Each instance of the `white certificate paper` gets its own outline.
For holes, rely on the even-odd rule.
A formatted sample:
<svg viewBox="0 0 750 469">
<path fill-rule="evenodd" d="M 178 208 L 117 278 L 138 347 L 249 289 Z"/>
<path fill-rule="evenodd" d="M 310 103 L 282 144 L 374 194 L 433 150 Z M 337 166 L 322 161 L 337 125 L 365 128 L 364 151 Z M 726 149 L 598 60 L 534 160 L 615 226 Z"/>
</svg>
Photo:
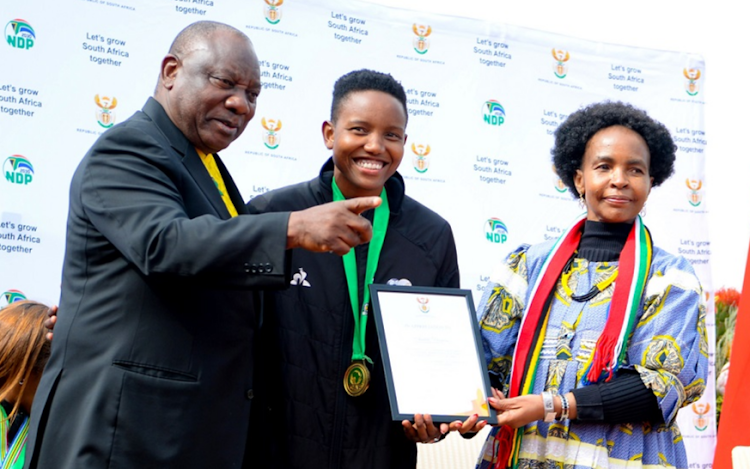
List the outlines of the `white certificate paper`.
<svg viewBox="0 0 750 469">
<path fill-rule="evenodd" d="M 446 422 L 477 414 L 483 420 L 496 421 L 495 413 L 488 405 L 489 383 L 470 291 L 453 289 L 372 285 L 373 311 L 376 321 L 394 420 L 408 419 L 416 413 L 430 414 L 435 422 Z"/>
</svg>

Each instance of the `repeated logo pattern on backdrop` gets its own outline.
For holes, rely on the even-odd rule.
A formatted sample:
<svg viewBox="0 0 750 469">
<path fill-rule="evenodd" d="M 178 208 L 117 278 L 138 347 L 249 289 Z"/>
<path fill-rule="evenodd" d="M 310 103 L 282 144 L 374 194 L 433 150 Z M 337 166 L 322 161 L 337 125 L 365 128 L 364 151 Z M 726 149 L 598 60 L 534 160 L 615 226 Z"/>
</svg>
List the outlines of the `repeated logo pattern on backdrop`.
<svg viewBox="0 0 750 469">
<path fill-rule="evenodd" d="M 491 243 L 496 244 L 502 244 L 506 242 L 508 237 L 508 230 L 506 225 L 499 218 L 491 218 L 486 221 L 484 233 L 485 235 L 485 239 Z"/>
<path fill-rule="evenodd" d="M 702 201 L 702 193 L 701 195 L 702 182 L 700 179 L 696 180 L 686 179 L 686 184 L 689 190 L 688 200 L 691 206 L 696 207 L 700 205 Z"/>
<path fill-rule="evenodd" d="M 429 37 L 432 33 L 432 28 L 428 25 L 418 25 L 415 23 L 412 27 L 413 31 L 416 36 L 413 41 L 414 50 L 419 54 L 425 54 L 429 51 L 430 43 Z"/>
<path fill-rule="evenodd" d="M 3 292 L 2 296 L 0 296 L 0 308 L 6 306 L 15 302 L 22 301 L 27 299 L 23 292 L 14 289 L 10 289 Z"/>
<path fill-rule="evenodd" d="M 694 414 L 693 423 L 695 430 L 702 432 L 706 431 L 711 423 L 713 423 L 712 420 L 708 414 L 712 408 L 710 403 L 706 403 L 696 402 L 691 405 L 691 409 Z"/>
<path fill-rule="evenodd" d="M 489 100 L 484 103 L 483 109 L 484 111 L 483 116 L 484 122 L 490 125 L 495 126 L 499 126 L 505 123 L 505 110 L 499 102 L 495 100 Z"/>
<path fill-rule="evenodd" d="M 266 131 L 263 136 L 263 141 L 265 146 L 269 149 L 274 149 L 278 148 L 281 142 L 281 138 L 278 132 L 282 129 L 282 124 L 280 120 L 269 119 L 267 120 L 264 116 L 261 120 L 262 126 Z"/>
<path fill-rule="evenodd" d="M 689 69 L 684 69 L 683 74 L 687 80 L 685 87 L 687 94 L 691 96 L 696 96 L 699 92 L 699 86 L 698 81 L 701 77 L 701 70 L 698 68 L 693 68 Z"/>
<path fill-rule="evenodd" d="M 267 22 L 274 25 L 279 23 L 282 18 L 282 9 L 280 8 L 284 1 L 285 0 L 264 0 L 266 4 L 264 11 L 264 15 Z"/>
<path fill-rule="evenodd" d="M 3 166 L 3 171 L 7 182 L 18 185 L 25 185 L 29 184 L 33 181 L 34 169 L 29 159 L 21 155 L 13 155 L 5 159 Z"/>
<path fill-rule="evenodd" d="M 425 173 L 429 168 L 429 161 L 428 156 L 431 150 L 429 145 L 425 145 L 412 143 L 411 148 L 414 155 L 412 161 L 414 169 L 419 173 Z"/>
<path fill-rule="evenodd" d="M 35 32 L 31 25 L 26 20 L 20 19 L 15 19 L 7 23 L 5 30 L 7 44 L 11 47 L 19 49 L 30 49 L 34 46 L 36 38 Z"/>
<path fill-rule="evenodd" d="M 570 55 L 568 51 L 552 48 L 552 54 L 556 61 L 556 64 L 554 68 L 554 73 L 556 77 L 562 79 L 566 77 L 568 72 L 568 67 L 567 63 L 570 58 Z"/>
<path fill-rule="evenodd" d="M 565 184 L 562 180 L 557 174 L 555 167 L 552 164 L 552 171 L 554 178 L 554 185 L 555 189 L 558 193 L 563 194 L 567 192 L 568 190 L 567 186 Z"/>
<path fill-rule="evenodd" d="M 114 110 L 117 105 L 117 99 L 114 97 L 101 96 L 96 94 L 94 100 L 98 108 L 96 112 L 96 118 L 99 125 L 105 129 L 113 126 L 116 122 L 116 115 Z"/>
</svg>

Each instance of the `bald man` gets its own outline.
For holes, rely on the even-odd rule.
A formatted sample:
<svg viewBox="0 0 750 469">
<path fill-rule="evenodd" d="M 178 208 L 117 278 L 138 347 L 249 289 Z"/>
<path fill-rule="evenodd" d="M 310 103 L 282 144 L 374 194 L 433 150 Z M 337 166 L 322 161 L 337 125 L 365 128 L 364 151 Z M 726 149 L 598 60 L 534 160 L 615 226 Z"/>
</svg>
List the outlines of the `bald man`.
<svg viewBox="0 0 750 469">
<path fill-rule="evenodd" d="M 156 91 L 140 112 L 103 134 L 84 157 L 72 178 L 61 299 L 51 356 L 34 400 L 25 468 L 233 468 L 241 465 L 253 396 L 253 338 L 259 322 L 259 299 L 253 289 L 288 286 L 290 280 L 288 249 L 297 248 L 343 254 L 355 245 L 370 240 L 371 226 L 359 213 L 380 204 L 377 196 L 354 199 L 299 211 L 247 216 L 243 199 L 217 154 L 237 138 L 253 116 L 261 88 L 259 65 L 250 40 L 242 32 L 221 23 L 201 22 L 189 26 L 177 36 L 162 64 Z"/>
</svg>

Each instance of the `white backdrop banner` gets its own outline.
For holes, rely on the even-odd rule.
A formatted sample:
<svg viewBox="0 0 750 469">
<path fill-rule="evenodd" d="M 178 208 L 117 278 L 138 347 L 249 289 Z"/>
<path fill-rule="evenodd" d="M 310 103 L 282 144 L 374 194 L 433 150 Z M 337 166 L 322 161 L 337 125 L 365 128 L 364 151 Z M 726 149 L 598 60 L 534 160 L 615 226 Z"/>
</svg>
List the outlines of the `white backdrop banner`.
<svg viewBox="0 0 750 469">
<path fill-rule="evenodd" d="M 52 304 L 58 302 L 70 176 L 83 155 L 101 133 L 139 110 L 156 85 L 160 62 L 177 32 L 193 21 L 208 19 L 231 24 L 251 36 L 261 62 L 263 89 L 256 114 L 243 136 L 221 154 L 247 200 L 270 189 L 313 178 L 329 154 L 322 142 L 321 123 L 329 117 L 332 85 L 339 76 L 354 69 L 368 68 L 391 73 L 407 90 L 409 111 L 408 144 L 400 169 L 410 195 L 444 216 L 454 228 L 464 288 L 472 289 L 477 300 L 492 268 L 520 243 L 535 243 L 558 236 L 580 209 L 552 169 L 550 153 L 555 128 L 566 116 L 586 104 L 607 99 L 631 102 L 667 125 L 679 147 L 675 176 L 651 192 L 645 220 L 657 245 L 692 262 L 708 294 L 709 334 L 713 336 L 713 292 L 709 266 L 711 251 L 707 222 L 710 193 L 706 190 L 704 117 L 706 72 L 702 57 L 693 54 L 633 48 L 588 41 L 506 25 L 391 8 L 354 1 L 244 0 L 32 0 L 0 3 L 0 26 L 4 24 L 0 74 L 0 306 L 25 296 Z M 710 467 L 715 443 L 715 393 L 712 383 L 701 401 L 681 411 L 679 420 L 692 467 Z"/>
</svg>

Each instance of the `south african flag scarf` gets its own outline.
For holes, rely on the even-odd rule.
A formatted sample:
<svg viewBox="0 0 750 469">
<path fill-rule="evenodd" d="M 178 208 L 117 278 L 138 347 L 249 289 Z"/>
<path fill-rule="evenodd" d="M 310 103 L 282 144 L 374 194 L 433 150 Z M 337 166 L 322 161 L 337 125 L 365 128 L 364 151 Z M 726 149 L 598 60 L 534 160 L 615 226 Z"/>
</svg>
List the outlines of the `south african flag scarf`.
<svg viewBox="0 0 750 469">
<path fill-rule="evenodd" d="M 8 417 L 4 409 L 0 405 L 0 469 L 21 469 L 24 463 L 25 446 L 28 435 L 29 425 L 29 418 L 26 416 L 16 416 L 23 421 L 20 427 L 17 431 L 12 441 L 8 441 L 7 437 L 12 423 Z"/>
<path fill-rule="evenodd" d="M 609 381 L 625 358 L 627 341 L 634 327 L 652 260 L 652 243 L 650 233 L 637 215 L 620 255 L 617 280 L 609 307 L 608 319 L 588 362 L 581 384 L 585 386 L 602 380 Z M 557 241 L 547 256 L 531 292 L 529 302 L 522 320 L 513 359 L 508 397 L 531 394 L 547 326 L 549 308 L 556 284 L 569 260 L 575 255 L 580 242 L 586 218 L 584 213 Z M 516 468 L 523 434 L 523 428 L 515 430 L 504 425 L 496 434 L 493 444 L 497 451 L 493 464 L 495 469 Z"/>
</svg>

